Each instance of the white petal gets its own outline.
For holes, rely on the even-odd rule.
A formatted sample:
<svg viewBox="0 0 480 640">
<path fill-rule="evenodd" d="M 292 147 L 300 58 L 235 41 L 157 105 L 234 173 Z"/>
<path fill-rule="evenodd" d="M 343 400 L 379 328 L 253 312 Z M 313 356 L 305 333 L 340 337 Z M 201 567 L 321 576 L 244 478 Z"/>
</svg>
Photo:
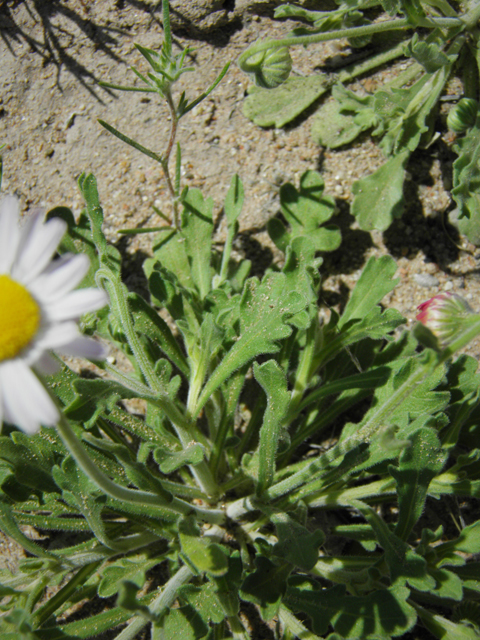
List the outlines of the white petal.
<svg viewBox="0 0 480 640">
<path fill-rule="evenodd" d="M 47 266 L 56 250 L 67 228 L 66 222 L 58 218 L 53 218 L 45 224 L 43 220 L 44 216 L 42 212 L 38 212 L 28 220 L 25 226 L 22 230 L 22 236 L 20 244 L 18 256 L 12 270 L 12 277 L 27 285 Z"/>
<path fill-rule="evenodd" d="M 79 335 L 77 338 L 64 346 L 55 350 L 62 354 L 78 357 L 82 357 L 94 360 L 103 360 L 108 354 L 107 350 L 99 343 L 94 340 Z"/>
<path fill-rule="evenodd" d="M 35 342 L 34 347 L 35 350 L 45 351 L 61 347 L 76 339 L 80 334 L 77 326 L 75 322 L 64 322 L 62 323 L 55 323 L 51 325 L 39 335 Z"/>
<path fill-rule="evenodd" d="M 57 321 L 68 320 L 78 318 L 85 313 L 96 310 L 106 305 L 109 301 L 108 296 L 105 291 L 98 289 L 90 288 L 86 288 L 71 292 L 52 304 L 47 304 L 44 310 L 48 321 Z"/>
<path fill-rule="evenodd" d="M 29 434 L 36 433 L 42 424 L 46 426 L 54 426 L 60 418 L 59 413 L 53 401 L 39 380 L 27 365 L 20 358 L 3 362 L 0 366 L 0 387 L 2 388 L 5 419 Z"/>
<path fill-rule="evenodd" d="M 61 364 L 56 360 L 48 353 L 44 353 L 34 362 L 35 369 L 42 373 L 46 375 L 51 375 L 58 372 L 61 368 Z"/>
<path fill-rule="evenodd" d="M 0 434 L 2 430 L 2 429 L 4 413 L 3 402 L 3 396 L 1 382 L 0 384 Z"/>
<path fill-rule="evenodd" d="M 19 213 L 19 207 L 17 198 L 13 196 L 6 196 L 0 203 L 0 273 L 9 273 L 17 252 L 20 240 Z"/>
<path fill-rule="evenodd" d="M 66 255 L 53 262 L 36 278 L 29 285 L 29 290 L 40 302 L 49 301 L 53 301 L 63 296 L 72 290 L 81 282 L 88 271 L 90 263 L 88 257 L 84 254 Z"/>
</svg>

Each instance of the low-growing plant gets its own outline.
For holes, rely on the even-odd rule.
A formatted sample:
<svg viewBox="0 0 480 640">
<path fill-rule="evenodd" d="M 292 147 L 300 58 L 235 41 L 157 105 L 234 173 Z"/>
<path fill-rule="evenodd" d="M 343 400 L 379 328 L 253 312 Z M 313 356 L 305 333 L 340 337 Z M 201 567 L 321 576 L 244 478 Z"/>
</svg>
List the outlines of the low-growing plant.
<svg viewBox="0 0 480 640">
<path fill-rule="evenodd" d="M 269 231 L 284 255 L 283 264 L 271 264 L 261 278 L 249 277 L 250 263 L 232 252 L 245 193 L 239 176 L 233 176 L 223 204 L 228 234 L 220 252 L 213 241 L 213 202 L 196 189 L 179 187 L 179 160 L 172 192 L 172 224 L 161 228 L 154 239 L 153 254 L 144 264 L 150 299 L 128 290 L 122 280 L 121 257 L 102 232 L 103 213 L 93 175 L 82 175 L 78 182 L 86 204 L 78 222 L 66 208 L 52 210 L 43 226 L 37 217 L 19 232 L 12 197 L 0 206 L 0 240 L 0 409 L 5 423 L 0 442 L 0 529 L 23 546 L 28 555 L 14 573 L 1 569 L 1 640 L 55 640 L 98 637 L 107 631 L 118 640 L 134 640 L 148 625 L 152 640 L 243 639 L 260 637 L 251 626 L 257 615 L 271 623 L 275 638 L 376 640 L 399 637 L 426 627 L 434 637 L 467 640 L 479 637 L 480 523 L 473 510 L 462 515 L 455 506 L 458 499 L 472 505 L 480 495 L 479 377 L 475 358 L 453 354 L 480 332 L 480 318 L 459 297 L 447 294 L 423 305 L 415 331 L 402 330 L 403 316 L 379 304 L 395 285 L 396 263 L 387 256 L 369 259 L 341 315 L 333 310 L 327 323 L 319 317 L 321 251 L 339 246 L 338 230 L 322 226 L 335 212 L 318 173 L 306 172 L 297 187 L 287 184 L 280 193 L 284 221 L 272 223 Z M 172 54 L 166 2 L 164 8 L 165 41 L 160 54 L 140 48 L 153 70 L 146 77 L 172 108 L 172 147 L 184 97 L 175 105 L 171 88 L 184 63 Z M 45 328 L 50 328 L 48 348 L 68 347 L 92 358 L 102 375 L 82 377 L 58 359 L 56 372 L 32 378 L 32 352 L 46 344 Z M 88 336 L 96 336 L 123 358 L 127 365 L 116 368 Z M 63 323 L 73 304 L 84 312 L 80 325 L 85 337 L 77 338 L 71 322 Z M 444 524 L 432 527 L 423 514 L 432 503 Z M 169 180 L 168 156 L 141 149 L 160 163 Z M 26 534 L 26 524 L 46 534 L 47 544 Z M 66 256 L 49 263 L 56 246 Z M 140 398 L 136 411 L 123 402 Z M 79 290 L 63 297 L 77 282 L 83 277 Z M 24 348 L 25 330 L 32 340 Z"/>
<path fill-rule="evenodd" d="M 478 158 L 480 146 L 479 87 L 480 6 L 477 1 L 449 3 L 445 0 L 426 1 L 420 0 L 337 0 L 338 8 L 330 11 L 313 11 L 291 5 L 281 5 L 275 12 L 276 18 L 294 18 L 310 23 L 311 27 L 298 27 L 285 39 L 257 41 L 244 52 L 239 61 L 241 68 L 252 76 L 257 86 L 252 87 L 244 104 L 244 114 L 259 125 L 284 127 L 330 89 L 335 100 L 323 103 L 312 122 L 312 135 L 319 144 L 333 149 L 352 143 L 364 130 L 376 137 L 387 160 L 374 173 L 354 182 L 352 211 L 362 229 L 387 229 L 395 218 L 401 217 L 404 209 L 403 187 L 409 158 L 418 149 L 429 145 L 436 139 L 436 118 L 440 101 L 450 78 L 458 74 L 463 80 L 463 97 L 449 114 L 448 125 L 459 136 L 453 150 L 459 155 L 453 166 L 453 187 L 451 194 L 457 206 L 461 229 L 474 243 L 478 243 L 480 224 L 480 206 L 478 196 L 480 181 Z M 311 45 L 345 37 L 353 51 L 366 54 L 341 71 L 304 76 L 290 76 L 291 68 L 290 47 Z M 408 62 L 396 76 L 371 93 L 356 93 L 344 86 L 360 76 L 370 73 L 401 58 Z"/>
</svg>

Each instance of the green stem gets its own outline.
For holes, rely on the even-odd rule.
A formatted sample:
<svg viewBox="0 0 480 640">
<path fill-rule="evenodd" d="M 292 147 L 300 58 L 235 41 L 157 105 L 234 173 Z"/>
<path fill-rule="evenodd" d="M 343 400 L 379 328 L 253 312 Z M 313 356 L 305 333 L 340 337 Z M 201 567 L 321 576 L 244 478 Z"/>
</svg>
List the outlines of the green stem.
<svg viewBox="0 0 480 640">
<path fill-rule="evenodd" d="M 63 604 L 68 601 L 71 595 L 77 590 L 79 586 L 83 585 L 86 581 L 94 572 L 102 562 L 98 561 L 84 566 L 51 598 L 42 606 L 34 612 L 33 627 L 35 629 L 39 627 Z"/>
<path fill-rule="evenodd" d="M 212 509 L 204 509 L 188 503 L 175 497 L 168 503 L 158 495 L 144 491 L 128 489 L 112 481 L 104 472 L 100 470 L 90 458 L 79 440 L 62 414 L 57 429 L 64 443 L 84 473 L 103 491 L 108 495 L 122 502 L 127 502 L 144 506 L 151 506 L 160 511 L 185 515 L 194 514 L 201 520 L 212 523 L 223 523 L 225 518 L 223 511 Z"/>
<path fill-rule="evenodd" d="M 301 353 L 299 362 L 291 395 L 290 403 L 287 416 L 285 420 L 285 425 L 289 425 L 296 416 L 298 412 L 298 408 L 302 400 L 304 394 L 309 385 L 309 383 L 312 378 L 312 364 L 317 344 L 317 334 L 321 329 L 316 321 L 306 330 L 306 345 Z"/>
<path fill-rule="evenodd" d="M 409 41 L 405 41 L 396 46 L 369 58 L 363 62 L 352 65 L 344 69 L 338 74 L 337 81 L 343 83 L 349 82 L 359 76 L 372 71 L 382 65 L 386 64 L 399 57 L 405 54 L 405 47 Z M 421 66 L 418 64 L 419 70 L 421 70 Z"/>
<path fill-rule="evenodd" d="M 393 494 L 396 492 L 396 485 L 394 479 L 388 478 L 357 487 L 335 491 L 325 492 L 322 496 L 315 498 L 306 497 L 305 500 L 311 508 L 335 508 L 339 506 L 350 506 L 352 500 L 362 500 L 377 497 L 380 495 Z"/>
<path fill-rule="evenodd" d="M 96 276 L 97 285 L 100 286 L 102 281 L 106 282 L 105 288 L 109 294 L 114 313 L 120 321 L 122 328 L 125 333 L 128 343 L 139 366 L 150 388 L 157 394 L 161 394 L 163 390 L 158 380 L 151 362 L 142 344 L 141 343 L 135 330 L 133 321 L 128 304 L 125 285 L 114 276 L 110 269 L 103 267 L 98 270 Z"/>
<path fill-rule="evenodd" d="M 369 36 L 382 32 L 409 29 L 413 28 L 411 23 L 405 18 L 400 18 L 364 26 L 350 28 L 309 35 L 293 37 L 288 37 L 278 40 L 268 40 L 257 42 L 240 56 L 238 64 L 244 72 L 249 73 L 255 72 L 257 65 L 249 63 L 248 59 L 262 51 L 284 47 L 313 44 L 337 39 L 346 38 Z M 430 28 L 446 28 L 463 27 L 465 22 L 458 18 L 426 18 L 419 21 L 418 26 Z M 474 18 L 477 12 L 471 12 L 471 19 Z"/>
<path fill-rule="evenodd" d="M 177 596 L 178 590 L 181 586 L 189 581 L 193 576 L 192 571 L 185 565 L 171 578 L 168 581 L 164 586 L 161 593 L 149 606 L 152 613 L 158 616 L 171 607 Z M 133 619 L 128 625 L 114 640 L 133 640 L 149 622 L 144 618 L 139 616 Z"/>
<path fill-rule="evenodd" d="M 173 213 L 173 222 L 176 229 L 180 230 L 180 224 L 178 208 L 178 197 L 170 175 L 169 166 L 169 158 L 175 141 L 178 123 L 177 110 L 174 104 L 170 90 L 165 92 L 165 96 L 170 112 L 172 125 L 171 125 L 170 136 L 166 152 L 163 157 L 162 166 L 170 195 L 171 196 Z"/>
<path fill-rule="evenodd" d="M 229 616 L 228 621 L 234 640 L 249 640 L 250 637 L 245 630 L 238 616 L 237 615 L 233 616 Z"/>
<path fill-rule="evenodd" d="M 107 283 L 106 288 L 117 316 L 120 320 L 122 328 L 127 338 L 128 343 L 154 396 L 154 402 L 162 409 L 171 422 L 184 448 L 191 444 L 194 427 L 193 423 L 189 423 L 166 394 L 163 387 L 159 382 L 153 366 L 135 330 L 127 299 L 125 285 L 117 280 L 112 272 L 107 268 L 103 267 L 98 270 L 96 276 L 97 284 L 103 280 Z M 189 467 L 200 488 L 209 495 L 217 495 L 218 489 L 207 465 L 204 461 L 194 467 Z"/>
<path fill-rule="evenodd" d="M 301 485 L 311 480 L 312 476 L 324 470 L 335 460 L 363 442 L 369 442 L 374 435 L 381 429 L 383 425 L 388 424 L 388 417 L 412 392 L 415 388 L 437 364 L 428 362 L 419 367 L 378 409 L 364 425 L 353 435 L 341 441 L 331 449 L 318 458 L 314 460 L 308 466 L 282 481 L 275 484 L 265 491 L 263 498 L 273 500 L 292 491 Z"/>
</svg>

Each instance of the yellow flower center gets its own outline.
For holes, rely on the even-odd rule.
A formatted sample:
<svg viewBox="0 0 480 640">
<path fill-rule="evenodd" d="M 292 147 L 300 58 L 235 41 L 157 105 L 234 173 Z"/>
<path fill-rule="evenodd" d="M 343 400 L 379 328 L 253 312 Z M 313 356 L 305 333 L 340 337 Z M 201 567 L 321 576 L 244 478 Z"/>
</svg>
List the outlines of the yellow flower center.
<svg viewBox="0 0 480 640">
<path fill-rule="evenodd" d="M 0 275 L 0 361 L 16 357 L 30 342 L 37 332 L 40 324 L 40 309 L 37 303 L 25 287 L 6 275 Z"/>
</svg>

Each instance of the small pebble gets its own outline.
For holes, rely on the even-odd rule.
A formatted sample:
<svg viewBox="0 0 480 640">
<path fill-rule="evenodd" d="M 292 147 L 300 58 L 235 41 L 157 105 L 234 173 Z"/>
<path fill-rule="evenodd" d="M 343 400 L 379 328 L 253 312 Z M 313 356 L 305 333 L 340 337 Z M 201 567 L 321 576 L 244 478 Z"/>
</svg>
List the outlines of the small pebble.
<svg viewBox="0 0 480 640">
<path fill-rule="evenodd" d="M 447 281 L 444 286 L 444 290 L 446 291 L 450 291 L 454 286 L 452 281 Z"/>
<path fill-rule="evenodd" d="M 413 279 L 417 285 L 427 288 L 439 286 L 439 282 L 437 278 L 429 274 L 425 273 L 421 273 L 419 274 L 414 274 Z"/>
</svg>

